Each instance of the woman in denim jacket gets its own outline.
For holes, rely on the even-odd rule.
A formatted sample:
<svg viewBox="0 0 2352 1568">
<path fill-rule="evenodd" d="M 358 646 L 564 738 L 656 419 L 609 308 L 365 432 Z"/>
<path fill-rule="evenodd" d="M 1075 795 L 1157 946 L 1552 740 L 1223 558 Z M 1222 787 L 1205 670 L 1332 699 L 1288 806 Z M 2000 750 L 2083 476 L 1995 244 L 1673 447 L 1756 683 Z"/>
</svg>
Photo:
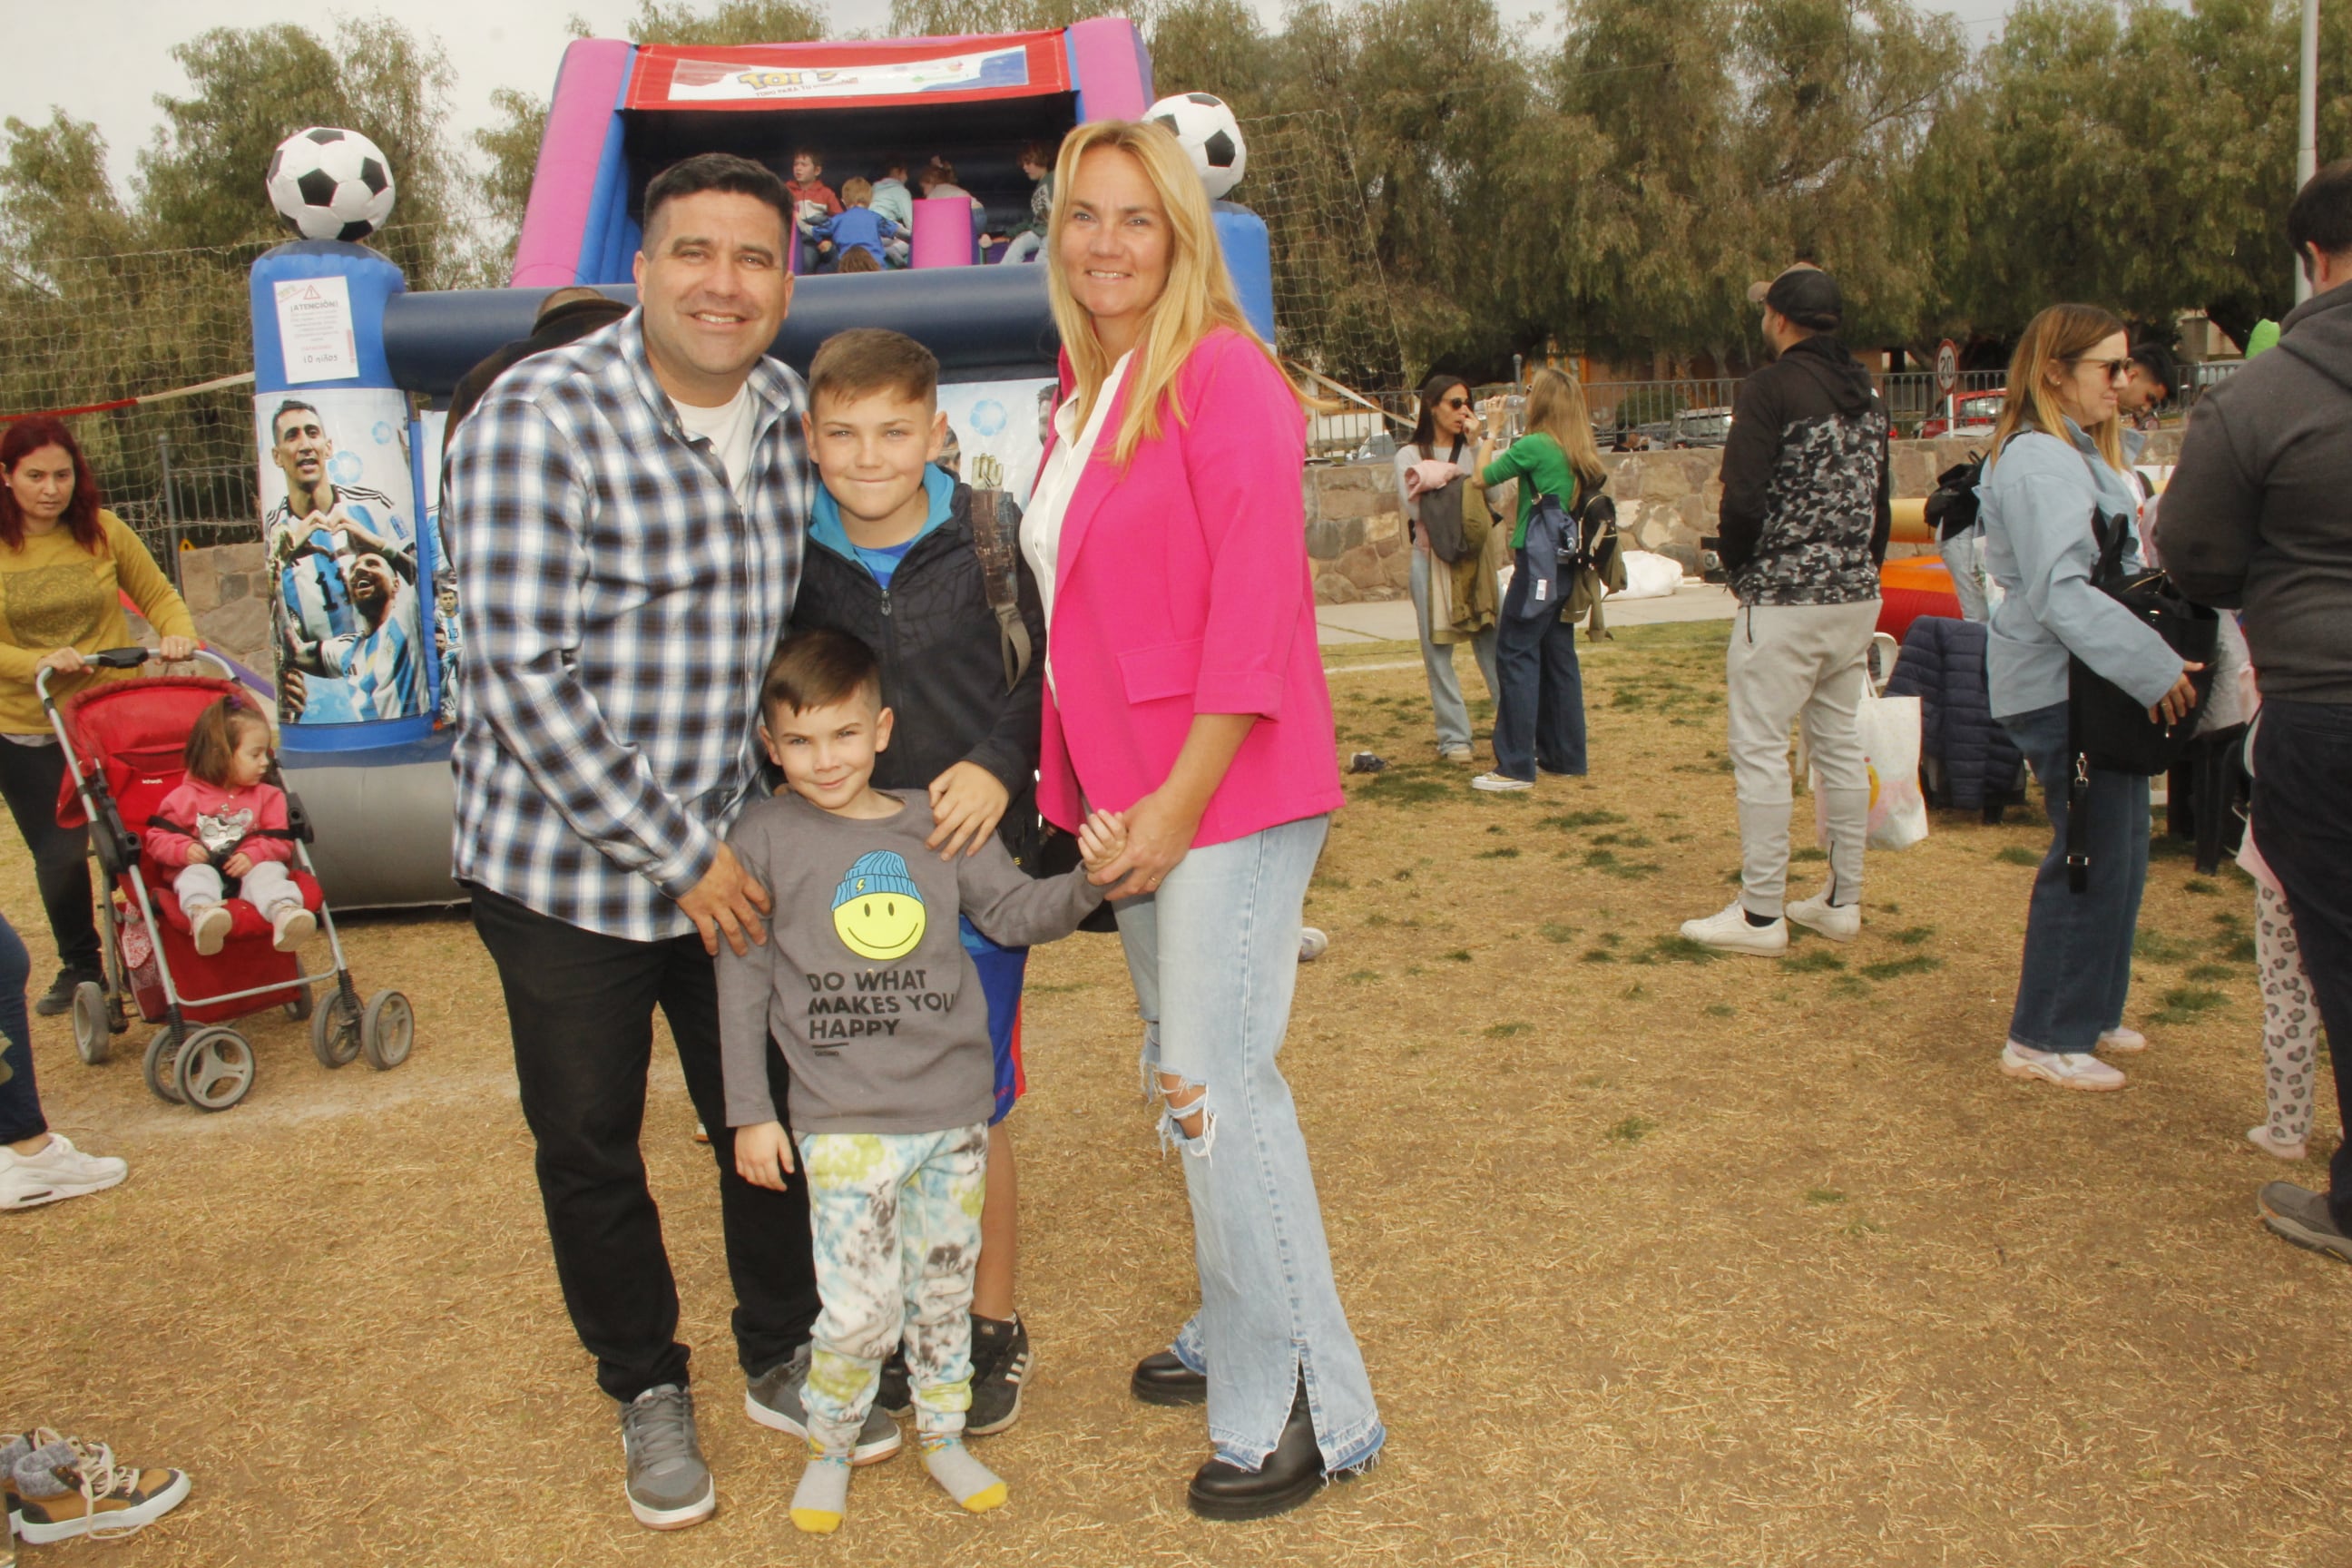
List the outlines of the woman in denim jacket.
<svg viewBox="0 0 2352 1568">
<path fill-rule="evenodd" d="M 2071 655 L 2169 721 L 2195 704 L 2186 665 L 2160 637 L 2094 584 L 2093 510 L 2135 527 L 2123 556 L 2126 570 L 2138 568 L 2138 492 L 2126 468 L 2116 390 L 2131 365 L 2124 323 L 2095 306 L 2056 305 L 2031 321 L 2011 363 L 2009 394 L 1979 491 L 1986 570 L 2005 595 L 1990 620 L 1988 677 L 1992 710 L 2027 757 L 2044 789 L 2053 838 L 2034 879 L 2017 998 L 2000 1064 L 2003 1073 L 2092 1091 L 2122 1088 L 2125 1076 L 2093 1053 L 2143 1050 L 2146 1038 L 2121 1024 L 2149 847 L 2149 789 L 2146 777 L 2092 768 L 2088 797 L 2089 881 L 2083 892 L 2070 890 L 2066 856 L 2070 755 L 2067 700 Z"/>
</svg>

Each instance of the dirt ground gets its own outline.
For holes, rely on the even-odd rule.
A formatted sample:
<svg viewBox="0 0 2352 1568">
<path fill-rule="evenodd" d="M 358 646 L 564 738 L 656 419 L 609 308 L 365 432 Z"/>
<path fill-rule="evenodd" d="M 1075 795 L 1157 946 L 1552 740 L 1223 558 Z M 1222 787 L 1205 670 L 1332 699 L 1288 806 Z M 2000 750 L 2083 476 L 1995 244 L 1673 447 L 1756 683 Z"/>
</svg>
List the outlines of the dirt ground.
<svg viewBox="0 0 2352 1568">
<path fill-rule="evenodd" d="M 298 1025 L 258 1023 L 261 1078 L 246 1104 L 218 1117 L 160 1104 L 141 1083 L 138 1027 L 99 1068 L 76 1058 L 64 1020 L 37 1020 L 36 1056 L 51 1119 L 87 1147 L 128 1157 L 132 1177 L 114 1194 L 4 1217 L 9 1305 L 0 1347 L 0 1426 L 43 1421 L 194 1474 L 191 1501 L 127 1543 L 24 1549 L 26 1561 L 161 1564 L 967 1563 L 1296 1564 L 2326 1564 L 2352 1561 L 2337 1491 L 2352 1396 L 2327 1365 L 2352 1274 L 2261 1231 L 2252 1193 L 2277 1175 L 2324 1182 L 2320 1162 L 2285 1170 L 2243 1140 L 2262 1108 L 2249 883 L 2161 852 L 2150 878 L 2131 1016 L 2155 1041 L 2119 1095 L 2082 1096 L 1997 1075 L 2039 823 L 1940 814 L 1926 844 L 1871 859 L 1866 931 L 1851 948 L 1803 939 L 1786 960 L 1696 959 L 1671 937 L 1679 920 L 1721 907 L 1737 858 L 1715 626 L 1643 628 L 1586 651 L 1594 776 L 1488 798 L 1433 754 L 1412 650 L 1361 648 L 1333 667 L 1340 751 L 1378 750 L 1394 765 L 1349 784 L 1307 910 L 1333 946 L 1304 972 L 1286 1064 L 1302 1105 L 1339 1273 L 1391 1433 L 1381 1466 L 1280 1521 L 1211 1528 L 1183 1512 L 1181 1482 L 1205 1453 L 1198 1414 L 1134 1405 L 1125 1378 L 1189 1310 L 1190 1250 L 1178 1170 L 1161 1160 L 1135 1090 L 1135 1024 L 1114 939 L 1084 935 L 1035 954 L 1026 1032 L 1031 1093 L 1017 1114 L 1024 1229 L 1023 1301 L 1039 1356 L 1019 1427 L 982 1445 L 1013 1492 L 999 1514 L 962 1517 L 906 1458 L 860 1474 L 841 1534 L 805 1541 L 785 1517 L 799 1456 L 741 1415 L 713 1183 L 674 1063 L 659 1058 L 645 1140 L 679 1275 L 721 1511 L 713 1523 L 670 1537 L 637 1530 L 623 1507 L 616 1424 L 564 1319 L 548 1257 L 491 967 L 461 917 L 352 921 L 345 930 L 362 989 L 404 988 L 419 1018 L 415 1056 L 391 1075 L 317 1066 Z M 0 897 L 49 974 L 27 868 L 13 839 L 0 858 Z"/>
</svg>

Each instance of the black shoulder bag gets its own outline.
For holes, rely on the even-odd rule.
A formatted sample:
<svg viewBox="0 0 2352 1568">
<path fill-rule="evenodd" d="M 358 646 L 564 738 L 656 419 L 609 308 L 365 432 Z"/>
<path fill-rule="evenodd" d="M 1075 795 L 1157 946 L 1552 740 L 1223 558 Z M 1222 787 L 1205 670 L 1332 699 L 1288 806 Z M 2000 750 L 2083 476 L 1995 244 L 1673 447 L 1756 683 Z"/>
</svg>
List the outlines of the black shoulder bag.
<svg viewBox="0 0 2352 1568">
<path fill-rule="evenodd" d="M 1441 562 L 1449 565 L 1462 559 L 1465 542 L 1463 513 L 1467 486 L 1465 477 L 1459 476 L 1434 490 L 1424 490 L 1417 499 L 1419 526 L 1432 553 Z M 1450 459 L 1458 463 L 1463 443 L 1456 439 Z M 1424 453 L 1424 459 L 1433 457 L 1433 453 Z"/>
<path fill-rule="evenodd" d="M 2065 855 L 2071 890 L 2086 890 L 2090 863 L 2086 823 L 2091 768 L 2149 777 L 2168 772 L 2187 752 L 2196 731 L 2196 709 L 2169 725 L 2149 718 L 2147 708 L 2070 653 L 2068 821 Z M 2130 536 L 2130 518 L 2103 514 L 2095 503 L 2090 525 L 2099 551 L 2090 582 L 2157 633 L 2183 660 L 2204 667 L 2189 672 L 2200 708 L 2211 690 L 2219 618 L 2214 611 L 2189 602 L 2161 570 L 2124 571 L 2121 557 Z"/>
</svg>

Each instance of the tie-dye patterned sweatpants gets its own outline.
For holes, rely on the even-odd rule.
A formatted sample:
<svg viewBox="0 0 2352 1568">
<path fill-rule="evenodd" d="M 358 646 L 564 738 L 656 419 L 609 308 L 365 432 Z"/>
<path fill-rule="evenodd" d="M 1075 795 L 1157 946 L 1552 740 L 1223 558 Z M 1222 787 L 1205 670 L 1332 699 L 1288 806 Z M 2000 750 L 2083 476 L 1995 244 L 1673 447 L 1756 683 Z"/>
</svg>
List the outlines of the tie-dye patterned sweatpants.
<svg viewBox="0 0 2352 1568">
<path fill-rule="evenodd" d="M 988 1131 L 983 1122 L 940 1132 L 918 1134 L 820 1133 L 799 1139 L 811 1209 L 815 1273 L 821 1302 L 804 1396 L 809 1437 L 826 1451 L 849 1452 L 876 1394 L 879 1365 L 903 1339 L 920 1435 L 940 1437 L 961 1433 L 970 1402 L 970 1305 L 981 1237 Z"/>
</svg>

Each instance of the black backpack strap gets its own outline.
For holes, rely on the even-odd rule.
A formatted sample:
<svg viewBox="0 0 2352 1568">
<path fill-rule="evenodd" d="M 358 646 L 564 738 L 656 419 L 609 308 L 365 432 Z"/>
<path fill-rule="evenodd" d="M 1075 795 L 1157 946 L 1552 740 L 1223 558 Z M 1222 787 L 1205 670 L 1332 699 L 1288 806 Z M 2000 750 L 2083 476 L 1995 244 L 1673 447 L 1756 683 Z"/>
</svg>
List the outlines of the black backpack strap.
<svg viewBox="0 0 2352 1568">
<path fill-rule="evenodd" d="M 2079 738 L 2079 700 L 2076 683 L 2070 682 L 2068 714 L 2067 777 L 2063 783 L 2067 806 L 2064 849 L 2069 891 L 2079 895 L 2087 891 L 2091 860 L 2088 840 L 2088 820 L 2090 798 L 2090 763 Z"/>
<path fill-rule="evenodd" d="M 1034 651 L 1029 631 L 1019 611 L 1017 578 L 1017 536 L 1019 513 L 1008 496 L 998 490 L 972 490 L 970 497 L 970 513 L 975 553 L 982 567 L 986 598 L 999 624 L 1001 647 L 1008 691 L 1016 688 L 1028 668 Z"/>
</svg>

